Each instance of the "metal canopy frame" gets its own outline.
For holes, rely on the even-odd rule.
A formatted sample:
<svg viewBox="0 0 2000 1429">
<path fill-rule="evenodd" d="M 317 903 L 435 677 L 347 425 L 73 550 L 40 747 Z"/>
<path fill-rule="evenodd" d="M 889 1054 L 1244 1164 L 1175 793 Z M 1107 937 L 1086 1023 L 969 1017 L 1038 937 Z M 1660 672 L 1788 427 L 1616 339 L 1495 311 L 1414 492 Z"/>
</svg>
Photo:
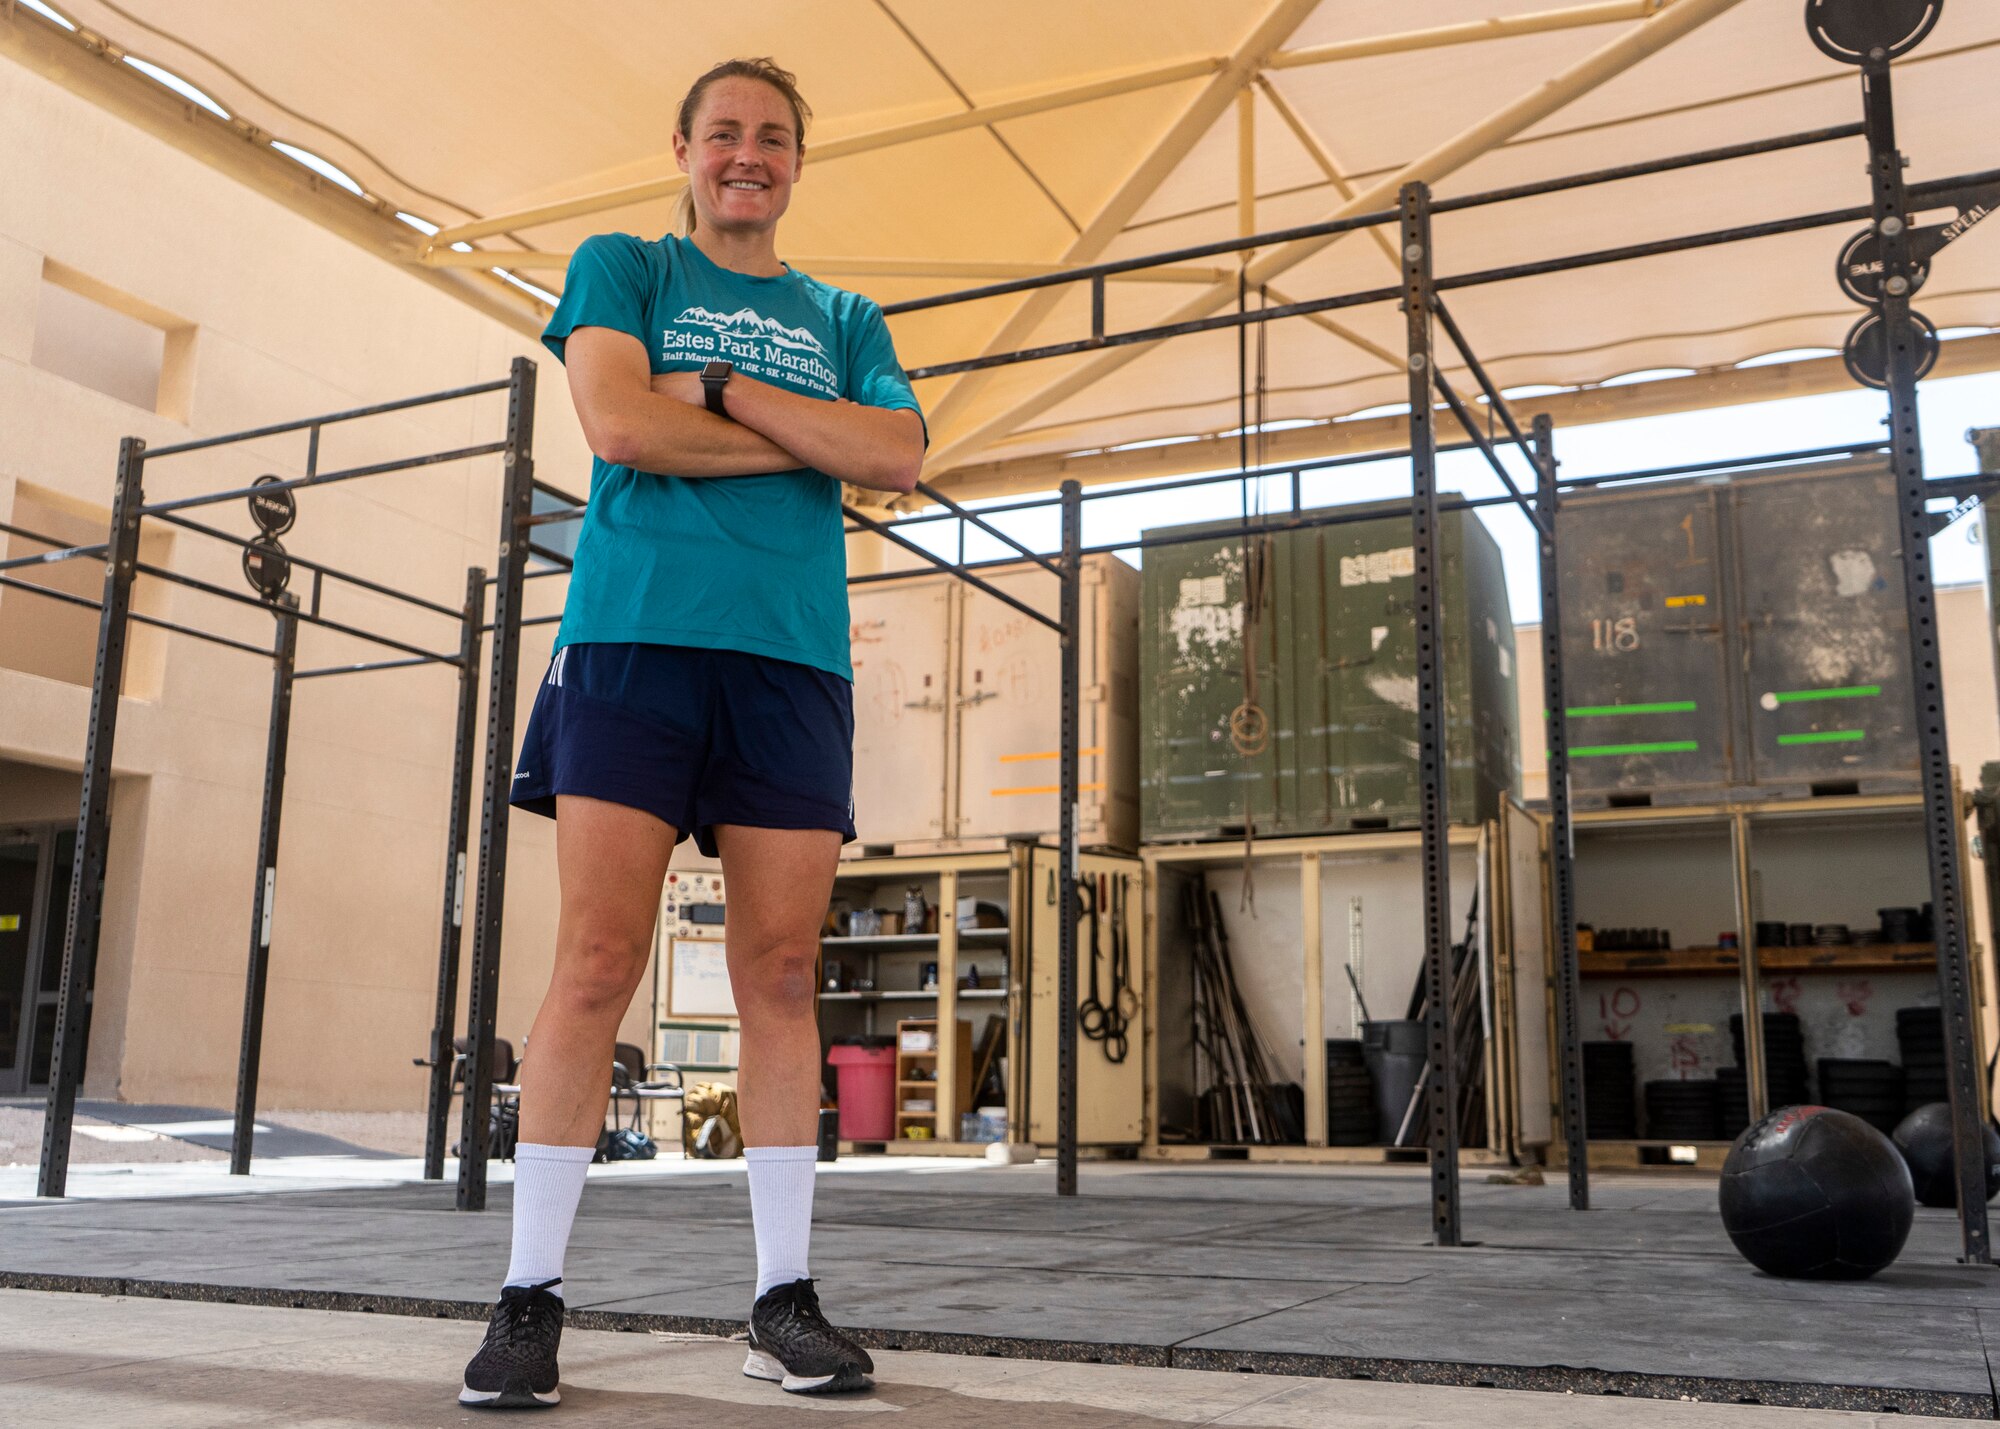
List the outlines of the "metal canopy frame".
<svg viewBox="0 0 2000 1429">
<path fill-rule="evenodd" d="M 1021 362 L 1305 315 L 1395 298 L 1406 316 L 1413 543 L 1417 635 L 1429 1069 L 1427 1083 L 1433 1236 L 1440 1245 L 1461 1244 L 1451 1019 L 1448 1014 L 1451 959 L 1446 797 L 1435 534 L 1441 505 L 1435 482 L 1437 396 L 1501 479 L 1507 497 L 1456 505 L 1515 504 L 1540 538 L 1546 708 L 1549 712 L 1549 775 L 1559 1087 L 1572 1209 L 1590 1204 L 1581 1065 L 1556 517 L 1561 493 L 1551 420 L 1543 413 L 1525 433 L 1440 296 L 1445 291 L 1861 220 L 1872 220 L 1882 240 L 1882 317 L 1894 337 L 1886 343 L 1892 438 L 1922 740 L 1930 867 L 1940 920 L 1938 968 L 1947 1026 L 1964 1254 L 1969 1262 L 1989 1260 L 1971 990 L 1927 544 L 1934 525 L 1925 503 L 1974 485 L 1971 481 L 1925 482 L 1915 424 L 1919 351 L 1907 325 L 1907 296 L 1920 278 L 1910 256 L 1907 215 L 1917 206 L 1995 184 L 2000 171 L 1905 186 L 1894 140 L 1888 59 L 1879 53 L 1864 66 L 1865 121 L 1435 202 L 1420 177 L 1399 185 L 1397 210 L 1344 214 L 1326 223 L 1019 280 L 884 308 L 889 315 L 1086 281 L 1092 285 L 1090 337 L 919 369 L 912 377 L 978 372 Z M 1861 136 L 1867 138 L 1877 193 L 1867 206 L 1438 278 L 1430 227 L 1431 214 Z M 1245 264 L 1237 292 L 1273 267 L 1248 255 L 1259 248 L 1315 246 L 1347 232 L 1400 224 L 1402 284 L 1392 288 L 1176 321 L 1120 334 L 1104 330 L 1105 280 L 1147 266 L 1239 253 Z M 1436 322 L 1534 474 L 1534 498 L 1524 493 L 1441 370 L 1432 342 Z M 1071 480 L 1062 489 L 1065 595 L 1074 578 L 1081 491 Z M 1069 851 L 1074 784 L 1071 709 L 1065 702 L 1062 846 Z M 1074 1125 L 1059 1120 L 1058 1192 L 1074 1193 Z M 1066 1108 L 1076 1086 L 1073 1036 L 1059 1043 L 1059 1083 Z M 1073 938 L 1063 939 L 1060 999 L 1074 1005 Z M 1589 486 L 1658 480 L 1689 468 L 1593 478 Z M 1333 522 L 1301 515 L 1294 467 L 1292 527 Z M 923 553 L 928 563 L 970 579 L 969 568 Z M 1151 538 L 1091 550 L 1172 544 L 1176 538 Z M 1252 478 L 1246 470 L 1177 484 Z M 1070 933 L 1075 911 L 1064 897 L 1064 931 Z M 1789 461 L 1812 455 L 1795 451 L 1759 460 Z M 1390 460 L 1398 453 L 1371 453 L 1352 461 Z M 1758 1021 L 1755 1006 L 1746 1009 L 1746 1031 Z M 889 533 L 872 519 L 858 529 Z M 1014 502 L 1007 511 L 1050 503 Z"/>
<path fill-rule="evenodd" d="M 1589 1208 L 1589 1173 L 1585 1138 L 1556 521 L 1561 492 L 1884 449 L 1882 442 L 1560 481 L 1550 417 L 1539 413 L 1525 430 L 1487 373 L 1441 295 L 1449 291 L 1893 214 L 2000 180 L 2000 171 L 1901 187 L 1899 155 L 1892 167 L 1898 187 L 1875 204 L 1444 277 L 1436 275 L 1430 216 L 1866 135 L 1882 173 L 1887 105 L 1886 64 L 1870 75 L 1867 123 L 1841 125 L 1436 201 L 1420 178 L 1400 184 L 1396 208 L 1346 213 L 1323 223 L 1016 279 L 885 307 L 888 315 L 1088 283 L 1092 291 L 1090 337 L 913 370 L 912 378 L 981 371 L 1078 352 L 1146 344 L 1189 333 L 1234 328 L 1393 300 L 1405 311 L 1410 436 L 1406 449 L 1268 468 L 1243 469 L 1152 486 L 1092 492 L 1066 480 L 1057 495 L 972 511 L 926 482 L 916 492 L 943 509 L 888 524 L 845 503 L 846 534 L 874 533 L 1057 631 L 1063 659 L 1058 836 L 1061 852 L 1058 1000 L 1066 1008 L 1076 1004 L 1077 596 L 1082 554 L 1182 544 L 1193 537 L 1148 537 L 1087 547 L 1082 544 L 1083 501 L 1229 481 L 1245 483 L 1245 532 L 1309 528 L 1380 518 L 1380 511 L 1300 510 L 1301 472 L 1406 457 L 1412 465 L 1411 511 L 1418 639 L 1427 1038 L 1428 1151 L 1433 1237 L 1441 1246 L 1462 1244 L 1454 1100 L 1448 825 L 1436 530 L 1441 512 L 1507 504 L 1519 509 L 1537 531 L 1544 606 L 1544 696 L 1548 711 L 1558 1085 L 1572 1209 Z M 1251 259 L 1254 250 L 1297 253 L 1351 232 L 1383 230 L 1394 223 L 1401 282 L 1392 287 L 1199 317 L 1114 334 L 1105 330 L 1105 283 L 1138 271 L 1234 254 L 1245 264 L 1234 285 L 1240 296 L 1269 259 Z M 1906 559 L 1920 695 L 1926 700 L 1926 794 L 1932 793 L 1930 853 L 1939 909 L 1961 909 L 1949 804 L 1949 774 L 1926 561 Z M 1946 917 L 1940 938 L 1940 979 L 1947 1008 L 1961 1177 L 1981 1177 L 1970 1004 L 1961 921 Z M 1970 479 L 1925 484 L 1915 444 L 1915 352 L 1888 373 L 1897 416 L 1896 470 L 1904 474 L 1905 551 L 1923 551 L 1929 497 L 1991 489 Z M 1442 498 L 1435 485 L 1439 407 L 1452 415 L 1507 489 L 1504 497 Z M 1058 1024 L 1057 1192 L 1077 1193 L 1075 1017 Z M 1013 549 L 1017 556 L 967 563 L 936 557 L 900 529 L 936 519 L 971 525 Z M 1052 571 L 1061 581 L 1061 614 L 1056 621 L 984 581 L 978 572 L 1025 559 Z M 1055 563 L 991 524 L 991 516 L 1052 506 L 1061 510 L 1061 554 Z M 495 697 L 490 713 L 487 808 L 503 829 L 513 701 Z M 1442 331 L 1505 433 L 1489 436 L 1440 370 L 1433 327 Z M 1280 474 L 1292 478 L 1290 516 L 1249 522 L 1248 481 Z M 458 1205 L 483 1208 L 485 1147 L 470 1122 L 470 1100 Z M 524 484 L 503 528 L 503 548 L 521 548 L 534 525 L 578 519 L 585 506 L 529 516 Z M 1987 1259 L 1984 1199 L 1961 1197 L 1967 1259 Z M 498 979 L 497 906 L 475 951 L 475 990 Z M 1500 459 L 1504 446 L 1519 451 L 1532 475 L 1532 496 Z M 504 599 L 495 614 L 510 664 L 524 622 L 503 618 Z M 1718 13 L 1727 0 L 1683 1 L 1683 16 Z M 909 576 L 901 571 L 853 576 L 851 584 Z M 494 870 L 486 869 L 480 886 L 499 900 Z M 481 1058 L 491 1025 L 475 1024 Z"/>
<path fill-rule="evenodd" d="M 1572 1209 L 1588 1208 L 1588 1159 L 1584 1138 L 1556 518 L 1563 489 L 1660 480 L 1697 469 L 1679 466 L 1561 483 L 1547 414 L 1522 429 L 1439 296 L 1446 291 L 1865 219 L 1878 234 L 1885 371 L 1915 675 L 1941 995 L 1944 1006 L 1965 1259 L 1990 1260 L 1965 922 L 1927 546 L 1932 496 L 1991 490 L 1989 481 L 1925 481 L 1915 423 L 1920 353 L 1908 326 L 1909 296 L 1921 281 L 1907 221 L 1912 208 L 2000 182 L 2000 171 L 1906 186 L 1894 138 L 1888 57 L 1879 53 L 1863 62 L 1864 122 L 1434 202 L 1427 183 L 1726 9 L 1736 0 L 1647 0 L 1649 20 L 1559 78 L 1359 196 L 1328 222 L 1135 259 L 1035 275 L 886 308 L 890 314 L 1089 282 L 1093 289 L 1091 337 L 919 369 L 913 376 L 972 374 L 1040 358 L 1149 343 L 1180 335 L 1396 300 L 1405 312 L 1410 438 L 1404 451 L 1205 477 L 1173 486 L 1290 474 L 1294 505 L 1283 530 L 1380 517 L 1336 510 L 1309 517 L 1298 507 L 1301 470 L 1408 457 L 1416 600 L 1429 1070 L 1427 1088 L 1433 1238 L 1442 1246 L 1462 1243 L 1453 1090 L 1450 913 L 1436 543 L 1440 512 L 1508 503 L 1533 522 L 1540 542 L 1554 897 L 1558 1070 Z M 469 696 L 481 633 L 494 631 L 458 1206 L 485 1206 L 487 1133 L 520 633 L 526 570 L 531 545 L 534 526 L 580 517 L 584 504 L 534 479 L 532 455 L 533 363 L 516 358 L 510 381 L 160 450 L 154 457 L 306 427 L 314 438 L 303 486 L 503 451 L 507 461 L 493 623 L 480 624 L 484 577 L 469 574 L 459 653 L 303 672 L 289 670 L 299 620 L 411 648 L 281 605 L 270 765 L 283 777 L 282 711 L 291 678 L 420 663 L 456 664 L 462 677 L 452 830 L 463 836 L 473 722 Z M 1868 139 L 1873 190 L 1870 205 L 1440 278 L 1435 272 L 1432 214 L 1858 136 Z M 128 438 L 122 449 L 110 541 L 0 565 L 0 582 L 7 566 L 104 553 L 107 573 L 42 1174 L 42 1194 L 61 1194 L 81 1046 L 84 983 L 94 954 L 108 826 L 110 752 L 133 582 L 141 572 L 243 599 L 138 562 L 139 520 L 246 495 L 247 489 L 145 507 L 140 489 L 145 444 Z M 1177 322 L 1107 334 L 1103 299 L 1106 280 L 1203 257 L 1242 254 L 1243 269 L 1228 284 L 1240 296 L 1337 237 L 1398 225 L 1397 286 L 1214 316 L 1221 282 Z M 1072 479 L 1055 498 L 1009 504 L 1007 511 L 1059 506 L 1062 550 L 1053 563 L 926 483 L 917 489 L 949 518 L 981 530 L 1060 578 L 1060 615 L 1054 620 L 977 577 L 987 563 L 948 562 L 849 505 L 850 531 L 877 533 L 1055 630 L 1062 642 L 1060 1002 L 1076 1002 L 1077 642 L 1084 492 Z M 313 472 L 319 425 L 371 412 L 500 389 L 511 392 L 505 441 L 321 476 Z M 1442 403 L 1503 481 L 1505 497 L 1446 500 L 1436 489 L 1436 413 Z M 1314 1 L 1283 0 L 1203 92 L 1224 105 L 1255 78 Z M 1058 1040 L 1058 1194 L 1076 1194 L 1076 1018 L 1064 1016 Z M 441 1161 L 441 1122 L 455 958 L 441 957 L 428 1171 Z M 248 1001 L 258 1005 L 275 858 L 278 804 L 267 781 L 266 830 Z M 1440 372 L 1433 329 L 1441 326 L 1506 435 L 1490 438 Z M 1521 452 L 1534 476 L 1532 498 L 1501 462 L 1502 442 Z M 447 893 L 446 949 L 455 950 L 458 894 Z M 1088 550 L 1155 547 L 1193 538 L 1141 538 Z M 253 1030 L 246 1015 L 244 1085 L 254 1087 Z M 569 503 L 567 511 L 532 513 L 537 490 Z M 1797 460 L 1822 453 L 1790 452 L 1706 469 Z M 248 1155 L 247 1109 L 239 1095 L 239 1154 Z M 1075 373 L 1027 401 L 1047 406 Z M 1757 1017 L 1745 1023 L 1754 1061 Z M 1393 191 L 1395 210 L 1375 205 Z"/>
<path fill-rule="evenodd" d="M 313 575 L 307 605 L 295 594 L 248 595 L 140 560 L 141 528 L 146 517 L 248 551 L 254 541 L 182 514 L 198 508 L 501 453 L 511 465 L 527 460 L 526 434 L 511 423 L 506 440 L 334 471 L 320 471 L 321 436 L 326 427 L 505 390 L 516 407 L 533 392 L 534 364 L 516 358 L 510 378 L 154 449 L 135 437 L 122 442 L 108 542 L 70 547 L 28 528 L 0 522 L 0 529 L 51 547 L 47 552 L 0 562 L 0 585 L 100 611 L 77 837 L 38 1180 L 39 1196 L 63 1196 L 88 1029 L 88 992 L 96 960 L 108 855 L 113 752 L 129 627 L 137 623 L 270 659 L 273 674 L 230 1166 L 231 1174 L 248 1175 L 252 1156 L 293 694 L 298 680 L 436 664 L 458 670 L 459 707 L 439 962 L 438 1001 L 429 1058 L 417 1061 L 432 1068 L 426 1176 L 441 1177 L 465 867 L 464 842 L 484 613 L 484 571 L 469 569 L 464 602 L 457 608 L 315 561 L 285 554 L 286 563 Z M 300 477 L 147 504 L 142 491 L 147 465 L 167 458 L 292 433 L 304 433 L 307 445 Z M 269 648 L 132 610 L 134 587 L 141 576 L 271 612 L 276 630 Z M 320 614 L 326 580 L 390 598 L 457 624 L 457 649 L 438 651 Z M 299 670 L 296 658 L 300 624 L 313 625 L 401 653 L 394 658 Z M 101 601 L 44 587 L 5 572 L 98 556 L 106 562 Z"/>
</svg>

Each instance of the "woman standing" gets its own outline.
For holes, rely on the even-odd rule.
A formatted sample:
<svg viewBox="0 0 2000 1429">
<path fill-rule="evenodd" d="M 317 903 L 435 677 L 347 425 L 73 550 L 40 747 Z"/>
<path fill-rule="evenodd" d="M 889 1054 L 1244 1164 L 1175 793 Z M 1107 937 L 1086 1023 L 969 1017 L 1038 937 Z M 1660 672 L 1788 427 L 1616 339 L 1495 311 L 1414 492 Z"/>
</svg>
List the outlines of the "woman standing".
<svg viewBox="0 0 2000 1429">
<path fill-rule="evenodd" d="M 669 855 L 682 837 L 721 859 L 730 890 L 728 963 L 742 1030 L 738 1091 L 759 1266 L 745 1372 L 801 1393 L 867 1387 L 870 1358 L 822 1317 L 807 1269 L 820 1080 L 815 978 L 819 936 L 841 843 L 852 838 L 852 704 L 840 483 L 906 493 L 915 486 L 927 435 L 876 304 L 793 271 L 776 257 L 776 230 L 800 173 L 808 112 L 790 73 L 760 59 L 727 61 L 698 79 L 680 106 L 672 145 L 689 180 L 676 226 L 682 232 L 650 242 L 626 235 L 593 236 L 576 253 L 544 342 L 565 364 L 577 415 L 596 460 L 557 647 L 524 736 L 511 802 L 556 818 L 561 901 L 554 972 L 523 1061 L 511 1263 L 484 1342 L 467 1368 L 461 1403 L 499 1408 L 556 1404 L 564 1249 L 607 1104 L 615 1032 L 647 963 Z"/>
</svg>

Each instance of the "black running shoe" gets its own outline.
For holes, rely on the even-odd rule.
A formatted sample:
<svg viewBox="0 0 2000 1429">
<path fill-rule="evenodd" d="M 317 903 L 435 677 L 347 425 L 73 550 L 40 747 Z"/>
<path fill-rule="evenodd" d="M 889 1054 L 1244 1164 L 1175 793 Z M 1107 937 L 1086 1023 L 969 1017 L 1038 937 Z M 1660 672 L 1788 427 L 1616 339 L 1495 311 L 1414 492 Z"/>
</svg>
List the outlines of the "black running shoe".
<svg viewBox="0 0 2000 1429">
<path fill-rule="evenodd" d="M 556 1279 L 534 1285 L 504 1287 L 494 1308 L 484 1341 L 466 1369 L 459 1402 L 472 1408 L 545 1408 L 559 1403 L 557 1354 L 564 1316 L 564 1300 L 550 1289 L 561 1281 Z"/>
<path fill-rule="evenodd" d="M 827 1322 L 822 1314 L 811 1278 L 770 1289 L 754 1303 L 744 1375 L 779 1383 L 788 1392 L 807 1394 L 853 1392 L 871 1387 L 873 1364 L 867 1353 Z"/>
</svg>

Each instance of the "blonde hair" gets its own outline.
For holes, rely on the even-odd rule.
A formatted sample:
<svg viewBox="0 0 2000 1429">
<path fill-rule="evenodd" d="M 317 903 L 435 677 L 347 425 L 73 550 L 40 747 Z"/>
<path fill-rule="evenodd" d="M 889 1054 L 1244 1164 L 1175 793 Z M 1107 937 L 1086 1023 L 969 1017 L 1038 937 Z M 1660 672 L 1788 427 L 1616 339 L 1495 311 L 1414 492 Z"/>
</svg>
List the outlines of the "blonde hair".
<svg viewBox="0 0 2000 1429">
<path fill-rule="evenodd" d="M 685 137 L 690 134 L 702 99 L 710 86 L 721 78 L 738 77 L 753 79 L 771 85 L 787 102 L 795 118 L 797 147 L 803 151 L 806 128 L 811 116 L 810 107 L 799 93 L 795 75 L 779 66 L 769 57 L 733 59 L 717 64 L 695 81 L 679 105 L 676 120 L 676 131 Z M 676 197 L 670 221 L 670 230 L 681 237 L 692 235 L 697 220 L 690 183 Z"/>
</svg>

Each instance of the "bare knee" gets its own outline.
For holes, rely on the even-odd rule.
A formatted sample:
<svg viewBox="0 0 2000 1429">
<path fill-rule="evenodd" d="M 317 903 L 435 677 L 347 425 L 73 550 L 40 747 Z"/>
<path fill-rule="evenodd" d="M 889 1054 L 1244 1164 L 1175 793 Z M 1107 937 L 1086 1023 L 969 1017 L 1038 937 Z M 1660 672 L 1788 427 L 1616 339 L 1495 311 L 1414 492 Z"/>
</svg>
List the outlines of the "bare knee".
<svg viewBox="0 0 2000 1429">
<path fill-rule="evenodd" d="M 648 942 L 603 932 L 587 932 L 573 941 L 558 960 L 551 996 L 559 997 L 565 1009 L 584 1016 L 621 1015 L 629 1004 L 650 953 Z"/>
<path fill-rule="evenodd" d="M 745 962 L 742 976 L 735 979 L 739 1012 L 752 1018 L 812 1016 L 815 1005 L 818 950 L 817 938 L 802 937 L 782 940 L 755 952 Z"/>
</svg>

